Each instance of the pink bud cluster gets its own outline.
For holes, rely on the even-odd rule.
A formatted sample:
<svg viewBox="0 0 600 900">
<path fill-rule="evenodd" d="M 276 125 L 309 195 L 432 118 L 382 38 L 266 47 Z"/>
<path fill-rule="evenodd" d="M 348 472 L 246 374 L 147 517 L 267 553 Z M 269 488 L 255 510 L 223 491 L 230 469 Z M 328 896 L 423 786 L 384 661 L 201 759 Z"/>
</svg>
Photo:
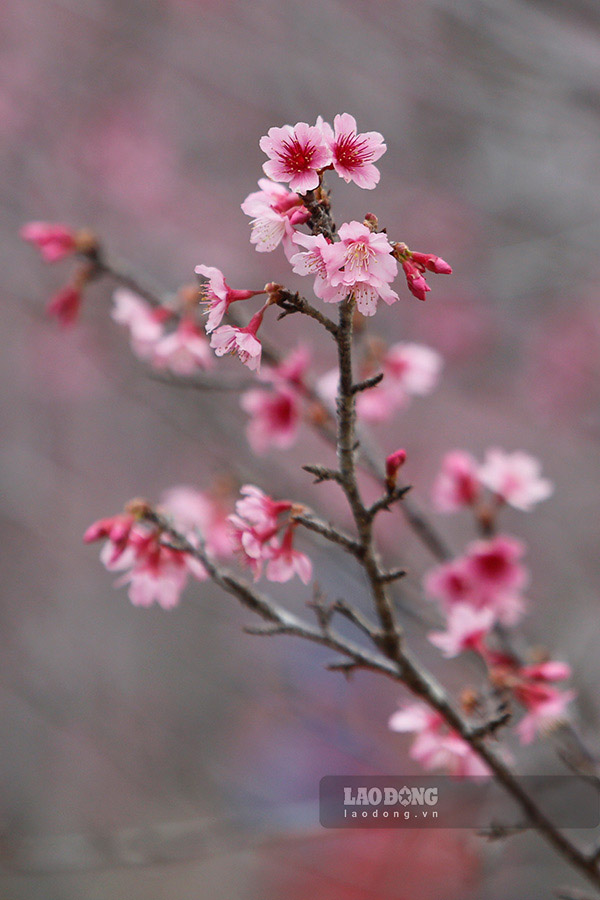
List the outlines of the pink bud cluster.
<svg viewBox="0 0 600 900">
<path fill-rule="evenodd" d="M 295 507 L 291 501 L 275 501 L 255 486 L 245 485 L 241 490 L 241 499 L 237 501 L 234 514 L 229 518 L 233 531 L 235 542 L 244 563 L 253 573 L 255 581 L 259 579 L 266 563 L 265 573 L 268 580 L 275 582 L 287 582 L 297 574 L 304 584 L 308 584 L 312 576 L 312 563 L 306 555 L 294 548 L 294 538 L 296 527 L 292 514 Z"/>
</svg>

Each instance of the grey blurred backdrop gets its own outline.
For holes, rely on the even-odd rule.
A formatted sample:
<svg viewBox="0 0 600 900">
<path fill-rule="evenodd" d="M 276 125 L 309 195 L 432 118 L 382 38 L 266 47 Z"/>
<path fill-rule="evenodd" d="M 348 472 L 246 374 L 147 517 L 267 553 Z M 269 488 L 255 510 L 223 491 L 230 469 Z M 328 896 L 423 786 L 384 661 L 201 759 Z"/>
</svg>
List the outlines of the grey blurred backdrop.
<svg viewBox="0 0 600 900">
<path fill-rule="evenodd" d="M 580 692 L 579 725 L 598 751 L 599 602 L 598 541 L 600 138 L 600 11 L 595 0 L 303 0 L 4 0 L 0 6 L 0 204 L 3 353 L 1 357 L 2 601 L 0 609 L 0 892 L 11 900 L 160 900 L 164 898 L 395 898 L 541 898 L 568 875 L 533 837 L 480 853 L 477 839 L 455 832 L 339 836 L 318 829 L 314 797 L 322 774 L 410 771 L 405 740 L 386 731 L 399 691 L 366 676 L 348 683 L 321 668 L 328 658 L 314 648 L 244 636 L 245 615 L 211 587 L 191 588 L 176 611 L 135 610 L 80 539 L 86 525 L 140 493 L 153 498 L 173 483 L 203 486 L 224 473 L 318 501 L 296 465 L 327 453 L 310 434 L 292 454 L 254 459 L 242 448 L 244 420 L 236 397 L 173 390 L 153 380 L 129 354 L 125 337 L 108 319 L 109 287 L 91 288 L 79 327 L 65 334 L 43 314 L 45 299 L 61 284 L 68 267 L 45 267 L 16 234 L 25 221 L 39 218 L 95 227 L 114 254 L 169 290 L 188 280 L 198 262 L 221 266 L 235 286 L 290 278 L 283 257 L 255 254 L 239 204 L 260 177 L 259 137 L 272 125 L 352 112 L 363 130 L 381 130 L 387 141 L 380 188 L 370 194 L 335 183 L 337 221 L 375 211 L 397 239 L 452 261 L 453 279 L 436 279 L 427 305 L 409 296 L 376 317 L 374 331 L 430 343 L 446 356 L 444 380 L 432 399 L 419 402 L 378 436 L 388 452 L 402 442 L 411 455 L 408 476 L 425 502 L 443 450 L 462 445 L 479 452 L 491 444 L 538 454 L 558 488 L 555 497 L 531 517 L 507 514 L 505 525 L 528 540 L 534 580 L 528 632 L 574 665 Z M 318 579 L 327 593 L 359 597 L 362 585 L 346 564 L 315 550 Z M 421 573 L 430 562 L 396 518 L 383 539 L 412 562 L 405 597 L 414 602 Z M 440 522 L 457 549 L 469 533 L 465 521 Z M 283 346 L 293 346 L 297 324 L 292 317 L 276 333 Z M 306 593 L 292 584 L 279 593 L 300 608 Z M 444 676 L 457 688 L 464 683 L 465 670 L 451 665 Z M 535 771 L 549 754 L 543 746 L 522 763 Z M 330 367 L 324 344 L 316 343 L 320 371 Z"/>
</svg>

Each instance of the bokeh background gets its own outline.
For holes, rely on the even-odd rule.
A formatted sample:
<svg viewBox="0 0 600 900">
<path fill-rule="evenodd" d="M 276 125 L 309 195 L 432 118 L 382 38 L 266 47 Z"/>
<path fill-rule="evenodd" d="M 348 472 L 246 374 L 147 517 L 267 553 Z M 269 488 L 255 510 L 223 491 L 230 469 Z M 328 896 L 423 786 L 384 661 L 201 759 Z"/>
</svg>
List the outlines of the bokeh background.
<svg viewBox="0 0 600 900">
<path fill-rule="evenodd" d="M 555 497 L 530 516 L 507 514 L 505 526 L 526 538 L 534 577 L 528 633 L 574 665 L 579 690 L 578 725 L 597 752 L 599 656 L 598 483 L 600 316 L 600 12 L 594 0 L 303 0 L 3 0 L 0 9 L 0 209 L 2 484 L 0 675 L 0 893 L 11 900 L 159 900 L 163 898 L 377 900 L 547 897 L 554 886 L 575 881 L 534 836 L 488 847 L 463 832 L 324 833 L 316 819 L 317 784 L 322 774 L 412 772 L 404 737 L 387 733 L 386 721 L 401 697 L 396 688 L 365 675 L 350 682 L 323 669 L 327 654 L 285 639 L 267 640 L 242 634 L 248 617 L 212 588 L 190 589 L 177 611 L 135 610 L 80 539 L 85 526 L 137 494 L 154 498 L 171 484 L 207 485 L 216 477 L 255 481 L 280 494 L 320 499 L 297 468 L 328 453 L 310 434 L 294 452 L 253 459 L 243 446 L 244 419 L 236 396 L 173 389 L 155 381 L 129 353 L 125 337 L 108 318 L 109 285 L 91 288 L 80 325 L 66 334 L 44 316 L 44 302 L 64 279 L 68 266 L 45 267 L 16 234 L 25 221 L 39 218 L 95 227 L 114 256 L 128 260 L 144 277 L 173 291 L 202 262 L 223 268 L 234 286 L 290 278 L 283 256 L 255 254 L 239 204 L 260 177 L 259 138 L 269 126 L 351 111 L 363 130 L 381 130 L 387 141 L 380 188 L 369 194 L 335 183 L 337 221 L 375 211 L 396 238 L 451 260 L 456 275 L 435 282 L 427 305 L 406 296 L 372 323 L 374 332 L 428 342 L 446 357 L 443 382 L 431 399 L 417 403 L 378 436 L 387 451 L 402 443 L 411 455 L 408 476 L 425 502 L 443 450 L 464 445 L 478 453 L 493 444 L 538 454 L 557 487 Z M 361 598 L 362 583 L 344 561 L 315 548 L 318 579 L 327 594 Z M 401 599 L 414 604 L 427 557 L 396 517 L 384 540 L 412 565 Z M 550 757 L 544 746 L 520 758 L 523 771 L 538 771 Z M 300 324 L 290 317 L 270 336 L 292 347 Z M 469 534 L 466 521 L 440 522 L 457 549 Z M 320 372 L 330 367 L 327 347 L 307 325 Z M 306 592 L 291 584 L 279 593 L 300 609 Z M 458 689 L 469 675 L 455 664 L 443 676 Z"/>
</svg>

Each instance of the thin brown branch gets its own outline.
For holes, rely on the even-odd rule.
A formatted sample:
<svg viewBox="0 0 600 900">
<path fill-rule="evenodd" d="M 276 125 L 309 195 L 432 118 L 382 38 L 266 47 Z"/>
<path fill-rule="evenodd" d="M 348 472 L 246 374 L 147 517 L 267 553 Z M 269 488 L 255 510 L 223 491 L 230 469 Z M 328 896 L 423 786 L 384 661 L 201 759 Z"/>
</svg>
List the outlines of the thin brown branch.
<svg viewBox="0 0 600 900">
<path fill-rule="evenodd" d="M 331 542 L 339 545 L 354 556 L 358 558 L 362 557 L 363 549 L 361 543 L 357 541 L 334 526 L 317 517 L 312 513 L 293 514 L 293 520 L 307 529 L 322 536 Z"/>
</svg>

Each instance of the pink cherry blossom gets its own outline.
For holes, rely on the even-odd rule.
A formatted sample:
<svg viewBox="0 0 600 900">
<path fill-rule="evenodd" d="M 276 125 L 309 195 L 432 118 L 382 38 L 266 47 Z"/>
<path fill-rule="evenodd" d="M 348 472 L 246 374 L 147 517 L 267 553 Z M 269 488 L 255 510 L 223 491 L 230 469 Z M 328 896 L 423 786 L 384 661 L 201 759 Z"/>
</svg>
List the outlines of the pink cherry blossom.
<svg viewBox="0 0 600 900">
<path fill-rule="evenodd" d="M 412 732 L 416 735 L 409 751 L 410 757 L 418 762 L 427 770 L 442 769 L 459 778 L 463 777 L 486 776 L 490 774 L 488 767 L 479 758 L 470 746 L 456 732 L 449 730 L 440 714 L 430 709 L 420 702 L 404 706 L 389 719 L 389 726 L 391 730 L 399 732 Z"/>
<path fill-rule="evenodd" d="M 294 126 L 286 125 L 280 128 L 274 127 L 269 130 L 268 134 L 260 139 L 260 147 L 270 159 L 262 165 L 266 175 L 276 181 L 289 182 L 291 190 L 303 194 L 319 186 L 319 171 L 331 163 L 331 152 L 321 130 L 317 127 L 301 122 Z"/>
<path fill-rule="evenodd" d="M 521 541 L 509 536 L 498 535 L 490 540 L 480 540 L 470 543 L 467 549 L 466 560 L 467 570 L 472 576 L 477 585 L 497 593 L 504 591 L 518 591 L 527 585 L 528 578 L 527 571 L 519 562 L 525 552 L 525 546 Z"/>
<path fill-rule="evenodd" d="M 258 183 L 261 190 L 250 194 L 241 205 L 243 212 L 252 217 L 251 243 L 255 245 L 258 252 L 272 252 L 281 242 L 288 260 L 296 250 L 293 240 L 295 233 L 295 226 L 305 223 L 310 215 L 299 195 L 267 179 L 260 179 Z"/>
<path fill-rule="evenodd" d="M 433 254 L 428 254 L 411 251 L 411 258 L 417 265 L 437 274 L 452 274 L 452 269 L 448 263 L 441 258 Z"/>
<path fill-rule="evenodd" d="M 426 593 L 440 601 L 444 609 L 449 612 L 455 604 L 467 604 L 475 609 L 491 609 L 499 621 L 506 625 L 515 625 L 526 608 L 521 592 L 529 580 L 527 571 L 519 562 L 525 550 L 524 545 L 516 539 L 504 536 L 499 536 L 493 539 L 476 541 L 469 544 L 464 555 L 446 563 L 438 565 L 425 576 L 424 585 Z"/>
<path fill-rule="evenodd" d="M 562 691 L 546 686 L 538 685 L 535 690 L 530 690 L 528 699 L 524 703 L 529 710 L 517 726 L 517 731 L 523 745 L 527 745 L 533 742 L 537 734 L 543 735 L 567 719 L 566 706 L 577 696 L 574 690 Z"/>
<path fill-rule="evenodd" d="M 67 327 L 75 323 L 79 315 L 82 299 L 81 290 L 77 287 L 73 285 L 66 285 L 53 296 L 47 305 L 46 309 L 49 314 L 56 317 L 63 327 Z"/>
<path fill-rule="evenodd" d="M 251 370 L 259 371 L 262 351 L 262 346 L 256 335 L 262 321 L 264 308 L 253 316 L 248 326 L 241 328 L 228 325 L 222 325 L 212 332 L 210 346 L 215 350 L 215 354 L 220 357 L 226 354 L 237 354 L 241 362 Z"/>
<path fill-rule="evenodd" d="M 467 650 L 481 652 L 482 640 L 489 632 L 495 620 L 495 614 L 491 608 L 474 609 L 471 605 L 459 603 L 451 607 L 448 615 L 447 628 L 446 632 L 433 632 L 428 635 L 429 640 L 442 651 L 447 658 L 454 657 Z"/>
<path fill-rule="evenodd" d="M 120 288 L 113 292 L 113 306 L 111 310 L 111 316 L 114 321 L 128 328 L 130 333 L 130 342 L 133 352 L 142 360 L 149 360 L 157 343 L 163 335 L 163 327 L 162 322 L 167 311 L 155 310 L 143 299 L 128 289 Z"/>
<path fill-rule="evenodd" d="M 432 488 L 432 498 L 434 506 L 439 512 L 449 513 L 474 504 L 478 498 L 480 487 L 477 462 L 469 453 L 459 450 L 447 453 L 443 458 L 441 468 Z"/>
<path fill-rule="evenodd" d="M 266 576 L 269 581 L 282 583 L 291 580 L 296 574 L 304 584 L 308 584 L 312 576 L 312 564 L 307 555 L 293 548 L 293 539 L 295 531 L 295 527 L 292 523 L 287 529 L 280 544 L 276 542 L 272 546 L 270 557 L 266 567 Z"/>
<path fill-rule="evenodd" d="M 210 333 L 219 325 L 233 302 L 248 299 L 265 291 L 238 290 L 228 287 L 222 272 L 218 268 L 199 264 L 195 269 L 196 274 L 205 277 L 209 281 L 200 288 L 205 298 L 201 301 L 205 306 L 208 317 L 205 330 Z"/>
<path fill-rule="evenodd" d="M 384 356 L 382 366 L 388 384 L 392 384 L 396 389 L 407 395 L 424 396 L 432 392 L 437 385 L 443 362 L 441 357 L 436 351 L 429 347 L 421 344 L 404 342 L 399 342 L 389 347 Z"/>
<path fill-rule="evenodd" d="M 548 480 L 541 477 L 541 466 L 538 460 L 523 452 L 518 451 L 509 453 L 497 448 L 488 449 L 483 465 L 477 470 L 480 481 L 491 490 L 504 502 L 522 511 L 530 511 L 536 503 L 548 498 L 553 492 L 553 484 Z"/>
<path fill-rule="evenodd" d="M 202 564 L 187 553 L 162 544 L 160 530 L 148 526 L 125 515 L 98 521 L 87 530 L 84 539 L 88 542 L 103 538 L 108 538 L 101 552 L 101 559 L 109 571 L 129 569 L 117 582 L 115 586 L 129 585 L 129 598 L 134 605 L 149 606 L 156 602 L 165 609 L 171 609 L 177 604 L 190 574 L 199 580 L 205 580 L 208 576 Z"/>
<path fill-rule="evenodd" d="M 228 517 L 229 511 L 220 498 L 210 493 L 201 491 L 185 485 L 180 485 L 165 491 L 161 497 L 161 506 L 173 519 L 176 527 L 184 533 L 192 542 L 196 535 L 200 536 L 209 555 L 221 558 L 229 558 L 233 552 L 233 545 Z"/>
<path fill-rule="evenodd" d="M 264 368 L 262 374 L 262 380 L 271 382 L 276 385 L 286 385 L 292 387 L 302 395 L 306 390 L 305 378 L 311 364 L 311 352 L 307 344 L 299 344 L 295 349 L 281 359 L 276 366 L 269 366 Z"/>
<path fill-rule="evenodd" d="M 373 165 L 387 150 L 382 134 L 375 132 L 357 133 L 357 124 L 355 118 L 348 113 L 335 116 L 333 130 L 327 122 L 318 122 L 324 134 L 332 154 L 332 163 L 335 170 L 346 182 L 354 181 L 362 189 L 374 189 L 380 179 L 380 173 L 377 167 Z"/>
<path fill-rule="evenodd" d="M 236 503 L 236 514 L 253 524 L 269 527 L 277 524 L 278 517 L 291 509 L 292 505 L 291 501 L 277 501 L 273 499 L 256 486 L 247 484 L 240 489 L 241 498 Z"/>
<path fill-rule="evenodd" d="M 165 368 L 177 375 L 184 376 L 190 376 L 196 372 L 211 369 L 214 364 L 214 357 L 210 350 L 209 343 L 203 331 L 188 317 L 184 317 L 174 331 L 161 337 L 154 345 L 152 355 L 153 365 L 158 368 Z"/>
<path fill-rule="evenodd" d="M 23 226 L 20 233 L 22 239 L 35 245 L 39 250 L 44 261 L 51 263 L 62 259 L 75 252 L 76 243 L 74 233 L 65 225 L 36 221 L 32 221 Z"/>
<path fill-rule="evenodd" d="M 388 305 L 398 300 L 398 296 L 388 285 L 397 275 L 397 261 L 391 256 L 392 248 L 384 234 L 372 232 L 368 227 L 361 223 L 354 221 L 342 225 L 339 230 L 340 241 L 333 244 L 327 252 L 325 261 L 331 287 L 343 287 L 354 294 L 358 310 L 365 316 L 375 315 L 378 298 L 383 299 Z"/>
<path fill-rule="evenodd" d="M 257 454 L 262 454 L 272 447 L 287 449 L 296 441 L 300 419 L 300 409 L 298 400 L 294 391 L 286 387 L 279 387 L 272 391 L 252 390 L 247 392 L 242 396 L 241 407 L 252 417 L 247 429 L 247 436 L 251 447 Z"/>
<path fill-rule="evenodd" d="M 331 282 L 331 275 L 328 263 L 336 252 L 333 244 L 322 235 L 308 235 L 297 233 L 293 239 L 295 244 L 306 247 L 305 252 L 297 252 L 289 258 L 294 272 L 301 275 L 314 275 L 315 278 L 313 288 L 315 295 L 325 302 L 341 302 L 349 293 L 348 288 L 341 284 L 334 286 Z"/>
</svg>

